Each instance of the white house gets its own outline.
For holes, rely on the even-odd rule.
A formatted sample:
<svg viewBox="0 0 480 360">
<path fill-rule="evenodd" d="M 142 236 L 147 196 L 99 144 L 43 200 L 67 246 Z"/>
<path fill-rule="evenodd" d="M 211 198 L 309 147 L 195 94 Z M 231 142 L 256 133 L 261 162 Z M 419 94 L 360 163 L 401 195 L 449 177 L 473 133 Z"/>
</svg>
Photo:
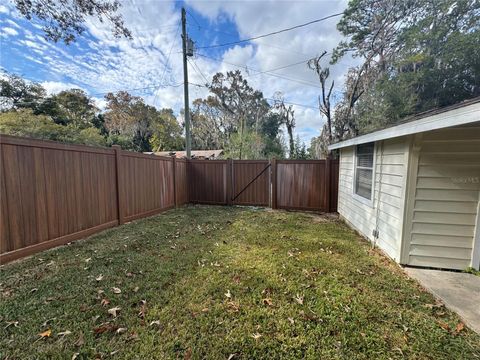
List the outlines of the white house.
<svg viewBox="0 0 480 360">
<path fill-rule="evenodd" d="M 338 211 L 345 221 L 379 247 L 394 260 L 404 265 L 455 269 L 480 268 L 480 97 L 450 107 L 418 115 L 412 121 L 331 145 L 329 150 L 340 149 L 340 162 Z"/>
</svg>

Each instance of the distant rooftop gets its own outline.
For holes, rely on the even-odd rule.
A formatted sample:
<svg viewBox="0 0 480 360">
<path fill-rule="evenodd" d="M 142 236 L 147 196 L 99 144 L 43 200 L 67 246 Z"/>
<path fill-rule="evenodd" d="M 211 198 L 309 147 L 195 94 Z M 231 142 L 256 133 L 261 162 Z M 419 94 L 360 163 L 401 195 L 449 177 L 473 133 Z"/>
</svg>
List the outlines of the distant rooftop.
<svg viewBox="0 0 480 360">
<path fill-rule="evenodd" d="M 223 154 L 223 150 L 191 150 L 191 158 L 204 159 L 217 159 Z M 163 151 L 159 152 L 149 152 L 146 154 L 153 154 L 158 156 L 171 157 L 175 156 L 177 158 L 186 158 L 186 151 Z"/>
</svg>

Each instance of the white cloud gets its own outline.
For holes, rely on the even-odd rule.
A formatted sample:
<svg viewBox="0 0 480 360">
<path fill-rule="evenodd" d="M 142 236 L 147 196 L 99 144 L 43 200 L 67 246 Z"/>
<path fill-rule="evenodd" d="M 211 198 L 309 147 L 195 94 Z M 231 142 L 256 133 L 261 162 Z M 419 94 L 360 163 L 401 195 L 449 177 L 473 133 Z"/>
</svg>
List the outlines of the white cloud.
<svg viewBox="0 0 480 360">
<path fill-rule="evenodd" d="M 2 30 L 2 36 L 14 36 L 18 35 L 18 31 L 11 27 L 3 27 Z"/>
<path fill-rule="evenodd" d="M 45 81 L 40 83 L 45 89 L 46 90 L 48 95 L 56 94 L 62 91 L 71 89 L 76 88 L 78 88 L 82 89 L 77 85 L 70 83 L 66 83 L 54 81 Z"/>
<path fill-rule="evenodd" d="M 65 80 L 44 82 L 53 92 L 72 87 L 91 89 L 94 94 L 112 91 L 129 90 L 135 95 L 143 96 L 147 103 L 160 107 L 171 107 L 178 113 L 183 106 L 183 86 L 160 86 L 169 84 L 178 85 L 184 81 L 181 54 L 181 39 L 179 31 L 180 12 L 173 1 L 139 0 L 122 1 L 121 14 L 134 37 L 133 41 L 113 37 L 108 22 L 89 21 L 86 25 L 92 37 L 86 37 L 69 48 L 46 41 L 42 36 L 24 29 L 24 45 L 35 50 L 35 61 L 47 61 L 52 80 Z M 250 85 L 262 91 L 266 97 L 271 98 L 276 91 L 283 91 L 286 101 L 316 107 L 320 91 L 315 73 L 302 64 L 273 71 L 277 76 L 258 74 L 256 70 L 265 71 L 306 60 L 326 50 L 331 51 L 342 37 L 335 28 L 339 17 L 291 31 L 231 47 L 219 48 L 216 57 L 222 59 L 224 63 L 198 56 L 190 60 L 198 66 L 203 76 L 189 64 L 189 79 L 191 83 L 203 84 L 217 72 L 239 69 L 225 62 L 247 67 L 249 71 L 242 70 Z M 211 21 L 209 33 L 213 35 L 226 21 L 233 22 L 237 29 L 228 30 L 231 34 L 237 31 L 242 39 L 285 28 L 341 11 L 346 7 L 347 0 L 333 1 L 304 1 L 300 2 L 282 1 L 190 1 L 186 3 Z M 296 131 L 307 143 L 312 135 L 318 134 L 323 122 L 317 110 L 294 105 L 297 125 Z M 331 78 L 336 81 L 335 91 L 341 90 L 344 73 L 352 60 L 347 60 L 331 68 Z M 190 85 L 190 100 L 207 95 L 207 89 Z M 199 53 L 210 54 L 209 50 L 199 49 Z M 193 39 L 200 43 L 204 39 Z"/>
</svg>

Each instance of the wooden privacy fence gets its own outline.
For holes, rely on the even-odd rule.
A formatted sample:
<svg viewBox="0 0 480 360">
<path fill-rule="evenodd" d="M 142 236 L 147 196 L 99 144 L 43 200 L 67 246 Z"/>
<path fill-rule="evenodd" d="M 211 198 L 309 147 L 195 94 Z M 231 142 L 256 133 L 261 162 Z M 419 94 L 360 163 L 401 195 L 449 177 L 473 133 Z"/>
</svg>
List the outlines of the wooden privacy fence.
<svg viewBox="0 0 480 360">
<path fill-rule="evenodd" d="M 264 160 L 193 160 L 188 162 L 189 196 L 189 201 L 193 203 L 204 204 L 269 206 L 273 208 L 330 212 L 336 211 L 337 207 L 338 175 L 338 160 L 274 160 L 270 161 Z"/>
<path fill-rule="evenodd" d="M 292 160 L 273 161 L 261 160 L 186 160 L 122 151 L 119 147 L 101 148 L 44 141 L 0 135 L 0 264 L 59 245 L 67 243 L 128 221 L 152 215 L 189 202 L 203 204 L 270 206 L 274 208 L 321 211 L 336 211 L 338 180 L 338 161 L 330 160 L 300 161 Z"/>
<path fill-rule="evenodd" d="M 134 219 L 151 215 L 187 202 L 188 197 L 186 182 L 186 161 L 123 151 L 118 147 L 110 148 L 99 148 L 20 138 L 0 135 L 0 262 L 4 263 L 49 248 L 75 240 Z"/>
</svg>

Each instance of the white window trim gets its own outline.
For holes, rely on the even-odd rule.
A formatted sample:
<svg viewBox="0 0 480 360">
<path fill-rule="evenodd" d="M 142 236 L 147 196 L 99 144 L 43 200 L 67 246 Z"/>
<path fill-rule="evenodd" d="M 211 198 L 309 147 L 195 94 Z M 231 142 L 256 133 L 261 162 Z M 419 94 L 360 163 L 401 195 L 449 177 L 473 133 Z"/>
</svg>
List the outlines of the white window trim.
<svg viewBox="0 0 480 360">
<path fill-rule="evenodd" d="M 358 201 L 374 209 L 375 187 L 376 169 L 377 147 L 377 142 L 374 142 L 373 156 L 372 175 L 372 185 L 371 198 L 369 199 L 361 196 L 356 193 L 356 184 L 357 162 L 357 145 L 354 146 L 354 168 L 352 190 L 353 198 Z"/>
</svg>

